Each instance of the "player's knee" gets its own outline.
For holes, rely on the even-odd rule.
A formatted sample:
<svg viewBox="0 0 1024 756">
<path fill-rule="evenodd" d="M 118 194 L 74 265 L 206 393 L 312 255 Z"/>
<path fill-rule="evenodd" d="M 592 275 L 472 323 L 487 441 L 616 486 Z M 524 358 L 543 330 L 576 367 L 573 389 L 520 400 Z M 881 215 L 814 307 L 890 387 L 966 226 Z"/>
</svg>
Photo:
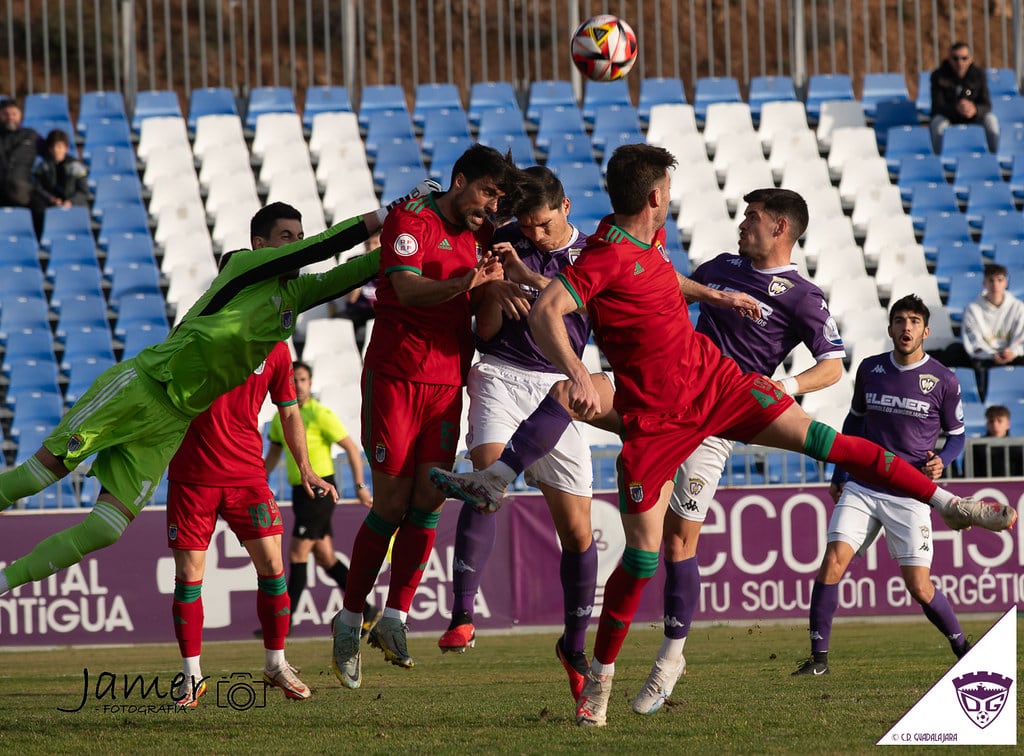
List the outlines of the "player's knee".
<svg viewBox="0 0 1024 756">
<path fill-rule="evenodd" d="M 569 392 L 570 382 L 567 380 L 561 380 L 552 385 L 547 395 L 556 401 L 564 407 L 568 409 L 569 405 Z"/>
<path fill-rule="evenodd" d="M 118 541 L 127 524 L 126 518 L 122 526 L 101 515 L 99 511 L 95 510 L 88 514 L 80 525 L 77 541 L 83 554 L 101 549 L 112 545 Z"/>
</svg>

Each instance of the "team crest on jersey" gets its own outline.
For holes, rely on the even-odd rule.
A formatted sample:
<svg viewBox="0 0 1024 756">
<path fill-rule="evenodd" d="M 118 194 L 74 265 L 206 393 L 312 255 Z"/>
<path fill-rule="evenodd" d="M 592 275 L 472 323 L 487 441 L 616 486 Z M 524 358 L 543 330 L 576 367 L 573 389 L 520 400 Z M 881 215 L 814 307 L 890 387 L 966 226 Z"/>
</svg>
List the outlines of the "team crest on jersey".
<svg viewBox="0 0 1024 756">
<path fill-rule="evenodd" d="M 175 523 L 168 526 L 168 539 L 172 541 L 176 540 L 178 533 L 178 527 Z"/>
<path fill-rule="evenodd" d="M 835 346 L 841 346 L 843 342 L 838 326 L 834 318 L 829 317 L 823 326 L 823 336 L 829 343 Z"/>
<path fill-rule="evenodd" d="M 643 485 L 640 483 L 631 483 L 628 488 L 630 497 L 633 502 L 638 504 L 643 501 L 644 497 Z"/>
<path fill-rule="evenodd" d="M 688 490 L 691 496 L 697 497 L 706 485 L 706 481 L 698 477 L 694 476 L 689 478 L 688 485 Z"/>
<path fill-rule="evenodd" d="M 394 249 L 397 255 L 404 257 L 413 256 L 418 250 L 418 242 L 411 234 L 403 233 L 398 236 L 394 243 Z"/>
<path fill-rule="evenodd" d="M 263 360 L 256 368 L 253 372 L 255 376 L 256 375 L 262 375 L 265 369 L 266 365 L 266 360 Z"/>
<path fill-rule="evenodd" d="M 785 293 L 795 285 L 790 281 L 778 276 L 774 276 L 768 286 L 768 292 L 770 296 L 779 296 Z"/>
<path fill-rule="evenodd" d="M 580 255 L 580 250 L 570 250 L 568 253 L 569 265 L 575 265 L 576 262 Z"/>
<path fill-rule="evenodd" d="M 284 330 L 289 330 L 293 328 L 294 324 L 294 311 L 289 308 L 281 312 L 281 325 Z"/>
<path fill-rule="evenodd" d="M 375 461 L 379 464 L 384 462 L 386 457 L 386 449 L 383 443 L 379 443 L 375 445 L 374 457 Z"/>
<path fill-rule="evenodd" d="M 936 386 L 938 385 L 939 381 L 938 377 L 928 374 L 922 374 L 918 376 L 919 383 L 919 387 L 922 393 L 927 394 L 933 391 Z"/>
<path fill-rule="evenodd" d="M 74 434 L 68 439 L 66 447 L 68 452 L 73 453 L 79 450 L 84 443 L 82 438 L 79 434 Z"/>
<path fill-rule="evenodd" d="M 669 254 L 665 248 L 659 240 L 656 245 L 659 252 L 663 258 L 666 262 L 670 262 Z"/>
</svg>

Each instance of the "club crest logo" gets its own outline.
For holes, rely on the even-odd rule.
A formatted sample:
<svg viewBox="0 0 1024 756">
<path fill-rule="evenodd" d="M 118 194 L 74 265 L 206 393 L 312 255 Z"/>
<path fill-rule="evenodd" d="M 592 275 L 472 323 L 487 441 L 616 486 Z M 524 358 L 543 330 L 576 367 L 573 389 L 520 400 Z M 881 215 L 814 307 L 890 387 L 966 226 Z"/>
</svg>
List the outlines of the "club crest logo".
<svg viewBox="0 0 1024 756">
<path fill-rule="evenodd" d="M 418 243 L 414 237 L 406 232 L 398 236 L 394 243 L 394 249 L 397 255 L 404 257 L 413 256 L 418 250 Z"/>
<path fill-rule="evenodd" d="M 998 717 L 1009 697 L 1009 690 L 1013 683 L 1011 678 L 996 673 L 979 671 L 966 674 L 952 680 L 962 710 L 975 725 L 983 730 Z"/>
<path fill-rule="evenodd" d="M 73 434 L 69 439 L 66 446 L 68 452 L 73 453 L 79 450 L 82 446 L 84 442 L 81 436 L 77 434 Z"/>
<path fill-rule="evenodd" d="M 688 490 L 690 495 L 694 497 L 698 496 L 706 485 L 706 481 L 698 477 L 690 477 L 688 483 Z"/>
<path fill-rule="evenodd" d="M 939 380 L 936 376 L 928 374 L 921 374 L 919 377 L 919 387 L 922 393 L 929 394 L 938 384 Z"/>
<path fill-rule="evenodd" d="M 774 275 L 768 286 L 768 292 L 770 296 L 780 296 L 795 286 L 791 281 Z"/>
<path fill-rule="evenodd" d="M 172 541 L 176 540 L 178 533 L 178 527 L 176 524 L 168 525 L 168 539 Z"/>
<path fill-rule="evenodd" d="M 666 262 L 670 262 L 669 254 L 663 244 L 659 241 L 656 245 L 659 252 L 663 258 Z"/>
<path fill-rule="evenodd" d="M 644 500 L 644 494 L 643 485 L 640 483 L 631 483 L 629 486 L 629 494 L 632 501 L 638 504 Z"/>
<path fill-rule="evenodd" d="M 838 326 L 834 318 L 829 317 L 823 326 L 823 336 L 829 343 L 835 346 L 843 346 L 843 341 Z"/>
<path fill-rule="evenodd" d="M 284 330 L 291 330 L 294 325 L 294 311 L 290 308 L 283 311 L 281 315 L 281 325 Z"/>
<path fill-rule="evenodd" d="M 386 456 L 386 450 L 384 444 L 378 443 L 375 447 L 374 454 L 374 458 L 377 463 L 384 463 Z"/>
</svg>

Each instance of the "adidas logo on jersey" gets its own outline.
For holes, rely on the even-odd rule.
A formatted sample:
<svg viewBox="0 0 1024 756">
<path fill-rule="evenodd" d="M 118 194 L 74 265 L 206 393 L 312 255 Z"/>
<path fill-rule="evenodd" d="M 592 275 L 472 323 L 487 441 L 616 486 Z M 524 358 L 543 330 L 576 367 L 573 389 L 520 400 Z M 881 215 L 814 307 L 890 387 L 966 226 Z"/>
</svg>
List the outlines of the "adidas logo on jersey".
<svg viewBox="0 0 1024 756">
<path fill-rule="evenodd" d="M 440 250 L 448 251 L 452 250 L 452 246 L 448 240 L 445 238 L 443 238 L 439 245 Z"/>
<path fill-rule="evenodd" d="M 636 261 L 633 273 L 635 277 L 641 274 L 646 271 L 645 270 L 638 261 L 637 263 Z"/>
</svg>

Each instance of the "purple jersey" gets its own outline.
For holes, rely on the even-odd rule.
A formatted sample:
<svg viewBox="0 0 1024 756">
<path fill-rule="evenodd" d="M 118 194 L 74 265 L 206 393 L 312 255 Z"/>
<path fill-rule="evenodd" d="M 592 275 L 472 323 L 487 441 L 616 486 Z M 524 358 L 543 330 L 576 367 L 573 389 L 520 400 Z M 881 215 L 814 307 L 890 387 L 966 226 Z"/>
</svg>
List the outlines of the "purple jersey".
<svg viewBox="0 0 1024 756">
<path fill-rule="evenodd" d="M 927 356 L 919 362 L 906 366 L 897 365 L 889 352 L 866 358 L 858 368 L 850 411 L 852 415 L 863 418 L 863 437 L 894 453 L 917 468 L 924 464 L 927 452 L 934 451 L 939 434 L 954 435 L 965 433 L 959 383 L 954 373 L 937 361 Z M 886 490 L 871 486 L 867 486 L 876 490 Z"/>
<path fill-rule="evenodd" d="M 737 254 L 724 253 L 700 265 L 690 278 L 713 289 L 746 293 L 759 301 L 762 317 L 755 321 L 742 317 L 733 309 L 702 304 L 696 330 L 706 335 L 721 349 L 722 353 L 736 361 L 744 372 L 754 372 L 771 376 L 784 359 L 798 343 L 804 343 L 817 361 L 845 357 L 845 349 L 835 321 L 830 314 L 821 290 L 799 274 L 795 264 L 763 270 L 754 268 L 750 260 Z"/>
<path fill-rule="evenodd" d="M 501 328 L 492 339 L 485 341 L 477 339 L 477 349 L 484 354 L 489 354 L 528 370 L 547 373 L 561 373 L 545 356 L 535 342 L 525 318 L 518 320 L 504 318 Z M 548 278 L 553 278 L 563 267 L 573 264 L 588 238 L 573 227 L 569 245 L 551 252 L 542 252 L 522 234 L 516 224 L 510 224 L 495 231 L 491 244 L 503 241 L 511 243 L 519 257 L 527 268 Z M 563 317 L 570 341 L 576 354 L 581 358 L 590 334 L 590 323 L 586 316 L 578 311 Z M 531 287 L 522 286 L 532 304 L 539 296 L 539 291 Z"/>
</svg>

